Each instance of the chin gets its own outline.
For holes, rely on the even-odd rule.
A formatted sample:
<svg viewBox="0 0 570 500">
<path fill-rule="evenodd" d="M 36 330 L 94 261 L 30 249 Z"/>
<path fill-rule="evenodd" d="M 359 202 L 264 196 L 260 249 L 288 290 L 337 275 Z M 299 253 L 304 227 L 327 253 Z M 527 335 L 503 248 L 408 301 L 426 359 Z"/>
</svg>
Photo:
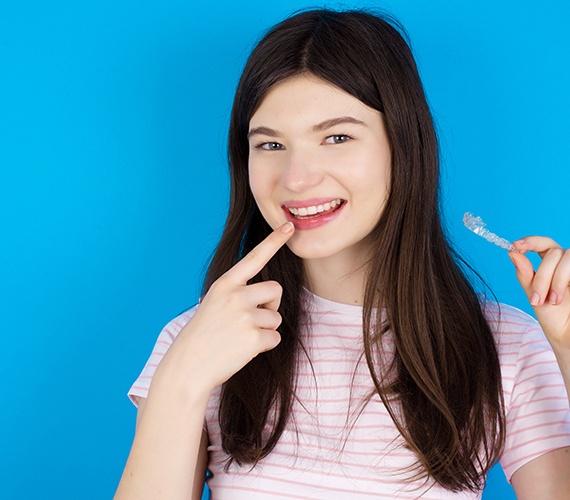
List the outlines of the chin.
<svg viewBox="0 0 570 500">
<path fill-rule="evenodd" d="M 293 236 L 292 240 L 287 243 L 287 245 L 292 252 L 298 257 L 305 260 L 320 259 L 331 257 L 338 254 L 343 248 L 336 248 L 329 243 L 324 242 L 323 244 L 315 243 L 315 241 L 300 242 L 295 240 L 295 236 Z"/>
</svg>

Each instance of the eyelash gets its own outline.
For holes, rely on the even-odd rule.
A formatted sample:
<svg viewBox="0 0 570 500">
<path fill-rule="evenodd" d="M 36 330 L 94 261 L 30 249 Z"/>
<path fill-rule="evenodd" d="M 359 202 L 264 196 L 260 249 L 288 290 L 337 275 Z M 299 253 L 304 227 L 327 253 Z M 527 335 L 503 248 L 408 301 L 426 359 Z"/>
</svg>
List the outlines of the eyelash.
<svg viewBox="0 0 570 500">
<path fill-rule="evenodd" d="M 280 143 L 272 141 L 273 142 L 262 142 L 254 146 L 256 150 L 257 149 L 262 149 L 272 151 L 278 151 L 282 149 L 282 145 Z M 264 147 L 264 146 L 268 146 L 271 145 L 279 145 L 280 147 L 276 149 L 272 149 L 268 147 Z"/>
<path fill-rule="evenodd" d="M 329 144 L 341 144 L 346 142 L 352 139 L 352 137 L 346 134 L 334 134 L 326 137 L 324 143 Z M 278 151 L 283 149 L 283 145 L 277 142 L 272 141 L 268 142 L 262 142 L 255 145 L 255 149 L 264 149 L 270 151 Z M 339 141 L 328 142 L 328 139 L 335 139 L 339 138 L 343 138 L 343 140 Z M 263 147 L 270 145 L 279 145 L 279 148 L 274 149 L 267 147 Z"/>
<path fill-rule="evenodd" d="M 352 139 L 352 137 L 346 134 L 333 134 L 335 135 L 328 136 L 325 141 L 325 143 L 328 139 L 335 138 L 343 138 L 345 139 L 339 142 L 332 142 L 332 144 L 340 144 Z"/>
</svg>

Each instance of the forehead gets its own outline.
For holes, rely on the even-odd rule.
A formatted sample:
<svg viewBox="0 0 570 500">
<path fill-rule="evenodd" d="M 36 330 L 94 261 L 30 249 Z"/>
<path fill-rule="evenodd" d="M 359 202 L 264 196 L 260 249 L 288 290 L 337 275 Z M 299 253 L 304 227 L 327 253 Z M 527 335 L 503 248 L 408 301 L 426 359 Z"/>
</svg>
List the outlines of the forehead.
<svg viewBox="0 0 570 500">
<path fill-rule="evenodd" d="M 330 83 L 311 75 L 298 75 L 282 81 L 271 87 L 262 100 L 250 121 L 250 128 L 261 126 L 266 126 L 291 123 L 295 125 L 305 125 L 309 127 L 326 119 L 333 119 L 340 116 L 353 116 L 362 121 L 371 120 L 378 117 L 379 112 L 369 107 L 352 95 Z"/>
</svg>

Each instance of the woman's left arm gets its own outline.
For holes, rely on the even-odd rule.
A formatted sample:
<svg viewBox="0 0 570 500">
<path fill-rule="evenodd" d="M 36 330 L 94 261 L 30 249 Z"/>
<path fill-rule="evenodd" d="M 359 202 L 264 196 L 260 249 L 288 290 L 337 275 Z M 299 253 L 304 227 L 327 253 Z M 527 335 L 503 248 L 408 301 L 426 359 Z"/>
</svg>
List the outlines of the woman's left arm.
<svg viewBox="0 0 570 500">
<path fill-rule="evenodd" d="M 531 236 L 515 242 L 514 246 L 518 251 L 509 252 L 509 256 L 515 266 L 517 278 L 525 292 L 534 310 L 536 316 L 548 340 L 552 347 L 560 368 L 570 401 L 570 249 L 565 250 L 553 240 L 547 237 Z M 523 254 L 529 251 L 537 252 L 543 261 L 535 272 L 531 262 Z"/>
<path fill-rule="evenodd" d="M 518 500 L 561 500 L 570 498 L 570 447 L 565 447 L 550 452 L 532 460 L 516 470 L 512 476 L 511 481 L 514 490 Z"/>
<path fill-rule="evenodd" d="M 508 253 L 516 269 L 517 278 L 528 297 L 537 318 L 553 350 L 559 365 L 570 402 L 570 250 L 565 250 L 550 238 L 534 236 L 530 236 L 514 243 L 516 250 Z M 511 481 L 518 499 L 553 499 L 570 498 L 570 447 L 565 447 L 545 454 L 525 464 L 513 474 Z M 530 251 L 540 254 L 542 261 L 536 272 L 528 258 L 523 254 Z"/>
</svg>

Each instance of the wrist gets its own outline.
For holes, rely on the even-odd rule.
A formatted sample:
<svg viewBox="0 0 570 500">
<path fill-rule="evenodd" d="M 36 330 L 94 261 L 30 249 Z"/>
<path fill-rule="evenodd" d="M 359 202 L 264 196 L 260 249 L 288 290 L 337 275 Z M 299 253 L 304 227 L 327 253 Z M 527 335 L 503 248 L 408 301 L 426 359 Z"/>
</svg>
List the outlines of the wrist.
<svg viewBox="0 0 570 500">
<path fill-rule="evenodd" d="M 159 364 L 153 377 L 151 383 L 149 390 L 149 398 L 158 399 L 178 405 L 188 405 L 192 408 L 206 406 L 211 393 L 214 387 L 207 383 L 206 377 L 194 370 L 180 369 L 170 363 L 165 363 L 166 359 L 162 359 L 164 360 Z"/>
</svg>

